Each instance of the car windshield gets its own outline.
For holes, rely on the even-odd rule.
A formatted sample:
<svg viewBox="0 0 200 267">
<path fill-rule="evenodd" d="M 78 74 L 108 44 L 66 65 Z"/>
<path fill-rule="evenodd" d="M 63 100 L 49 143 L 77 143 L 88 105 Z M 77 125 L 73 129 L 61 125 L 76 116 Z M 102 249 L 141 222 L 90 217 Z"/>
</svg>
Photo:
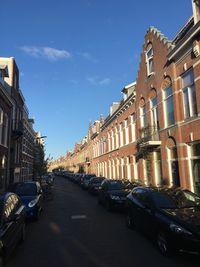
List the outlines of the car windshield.
<svg viewBox="0 0 200 267">
<path fill-rule="evenodd" d="M 153 192 L 152 195 L 153 200 L 156 206 L 160 208 L 166 209 L 168 208 L 170 209 L 179 208 L 196 207 L 200 205 L 200 198 L 191 192 L 186 190 L 170 190 L 166 191 L 158 192 Z"/>
<path fill-rule="evenodd" d="M 37 188 L 35 184 L 33 183 L 20 183 L 16 185 L 15 192 L 17 194 L 20 196 L 32 196 L 37 195 Z"/>
<path fill-rule="evenodd" d="M 134 186 L 134 184 L 130 182 L 123 182 L 123 185 L 122 185 L 124 189 L 132 189 Z"/>
<path fill-rule="evenodd" d="M 118 181 L 110 181 L 108 184 L 108 189 L 111 190 L 121 190 L 122 188 L 122 183 Z"/>
<path fill-rule="evenodd" d="M 177 208 L 177 204 L 174 198 L 173 198 L 169 195 L 167 193 L 161 192 L 152 192 L 153 203 L 154 202 L 156 206 L 156 207 L 165 209 L 172 208 L 172 209 Z"/>
<path fill-rule="evenodd" d="M 91 176 L 84 176 L 85 181 L 86 180 L 89 180 L 93 177 Z"/>
<path fill-rule="evenodd" d="M 92 179 L 91 183 L 92 181 L 92 184 L 97 184 L 102 183 L 103 179 L 104 178 L 96 178 Z"/>
</svg>

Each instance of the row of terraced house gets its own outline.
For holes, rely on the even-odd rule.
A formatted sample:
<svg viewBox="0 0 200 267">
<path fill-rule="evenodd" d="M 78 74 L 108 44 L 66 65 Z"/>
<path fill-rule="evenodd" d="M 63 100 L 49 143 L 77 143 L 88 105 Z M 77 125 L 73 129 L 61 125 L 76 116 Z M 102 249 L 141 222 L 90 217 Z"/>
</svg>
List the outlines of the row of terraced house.
<svg viewBox="0 0 200 267">
<path fill-rule="evenodd" d="M 27 180 L 32 180 L 34 175 L 34 167 L 37 163 L 37 158 L 36 154 L 37 150 L 43 146 L 42 141 L 40 137 L 40 133 L 36 133 L 33 128 L 34 119 L 29 118 L 29 112 L 25 102 L 25 99 L 19 85 L 19 70 L 14 58 L 0 58 L 0 193 L 5 190 L 9 183 Z"/>
<path fill-rule="evenodd" d="M 150 27 L 146 33 L 136 82 L 123 87 L 123 99 L 119 102 L 114 102 L 110 108 L 110 113 L 105 119 L 102 117 L 89 126 L 88 134 L 80 143 L 76 144 L 73 151 L 51 163 L 51 169 L 61 166 L 71 171 L 92 173 L 109 178 L 127 179 L 141 181 L 147 185 L 173 185 L 185 187 L 200 194 L 200 1 L 192 0 L 193 14 L 171 42 L 155 27 Z"/>
</svg>

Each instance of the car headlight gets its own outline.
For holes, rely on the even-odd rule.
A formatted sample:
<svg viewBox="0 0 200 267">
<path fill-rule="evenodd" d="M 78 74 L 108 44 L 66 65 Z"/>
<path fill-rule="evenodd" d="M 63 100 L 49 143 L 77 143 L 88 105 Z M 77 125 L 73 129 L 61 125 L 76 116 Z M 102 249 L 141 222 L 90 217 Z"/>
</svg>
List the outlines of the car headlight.
<svg viewBox="0 0 200 267">
<path fill-rule="evenodd" d="M 120 197 L 118 196 L 112 195 L 110 196 L 112 200 L 120 200 Z"/>
<path fill-rule="evenodd" d="M 193 234 L 189 231 L 178 225 L 171 223 L 170 226 L 170 230 L 178 234 L 182 234 L 191 235 Z"/>
<path fill-rule="evenodd" d="M 30 201 L 28 205 L 28 207 L 32 208 L 33 207 L 37 204 L 38 200 L 39 199 L 35 199 L 31 201 Z"/>
</svg>

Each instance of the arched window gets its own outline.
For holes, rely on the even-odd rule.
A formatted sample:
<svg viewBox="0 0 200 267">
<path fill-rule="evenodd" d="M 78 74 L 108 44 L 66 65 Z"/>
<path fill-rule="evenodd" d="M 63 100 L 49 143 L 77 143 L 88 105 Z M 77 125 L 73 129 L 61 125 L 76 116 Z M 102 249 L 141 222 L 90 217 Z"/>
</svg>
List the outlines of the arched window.
<svg viewBox="0 0 200 267">
<path fill-rule="evenodd" d="M 147 47 L 146 53 L 146 57 L 147 71 L 147 75 L 149 76 L 153 74 L 154 70 L 153 55 L 153 51 L 152 44 L 149 44 Z"/>
</svg>

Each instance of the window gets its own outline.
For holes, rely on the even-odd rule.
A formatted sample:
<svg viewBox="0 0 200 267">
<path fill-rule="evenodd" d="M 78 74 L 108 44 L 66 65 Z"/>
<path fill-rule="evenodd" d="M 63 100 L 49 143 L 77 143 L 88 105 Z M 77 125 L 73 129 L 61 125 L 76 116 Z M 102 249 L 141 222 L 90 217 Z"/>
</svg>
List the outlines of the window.
<svg viewBox="0 0 200 267">
<path fill-rule="evenodd" d="M 1 107 L 0 108 L 0 145 L 2 143 L 2 139 L 3 129 L 3 111 Z"/>
<path fill-rule="evenodd" d="M 194 116 L 197 114 L 197 111 L 196 96 L 194 82 L 194 76 L 192 68 L 191 70 L 187 71 L 182 77 L 183 96 L 184 108 L 184 117 L 187 118 Z"/>
<path fill-rule="evenodd" d="M 157 96 L 154 96 L 151 100 L 151 122 L 153 127 L 154 125 L 155 129 L 159 128 L 158 115 L 158 111 L 157 100 Z"/>
<path fill-rule="evenodd" d="M 3 125 L 2 137 L 1 142 L 4 146 L 7 146 L 8 136 L 8 118 L 7 114 L 4 114 Z"/>
<path fill-rule="evenodd" d="M 153 56 L 153 50 L 152 45 L 149 45 L 146 52 L 146 58 L 147 70 L 147 74 L 148 76 L 152 75 L 152 74 L 154 71 Z"/>
<path fill-rule="evenodd" d="M 166 122 L 166 126 L 169 126 L 175 123 L 174 115 L 174 111 L 173 94 L 172 87 L 171 86 L 167 87 L 164 91 L 164 98 L 165 114 Z"/>
<path fill-rule="evenodd" d="M 131 120 L 131 130 L 132 138 L 132 142 L 135 142 L 136 138 L 136 133 L 135 135 L 136 127 L 136 115 L 134 112 L 131 117 L 132 117 Z"/>
<path fill-rule="evenodd" d="M 123 140 L 123 131 L 122 122 L 120 125 L 120 146 L 123 146 L 124 145 Z"/>
<path fill-rule="evenodd" d="M 144 106 L 140 108 L 140 120 L 141 128 L 145 128 L 146 126 L 146 107 L 144 104 Z"/>
<path fill-rule="evenodd" d="M 128 120 L 127 118 L 124 122 L 125 132 L 125 144 L 128 144 L 129 143 L 129 139 L 127 138 L 129 138 L 128 131 Z"/>
<path fill-rule="evenodd" d="M 119 128 L 115 127 L 115 136 L 116 144 L 116 148 L 120 147 L 119 146 L 119 142 L 118 129 Z"/>
<path fill-rule="evenodd" d="M 192 175 L 194 187 L 194 192 L 198 194 L 200 194 L 200 143 L 195 143 L 190 146 L 191 156 L 191 157 Z"/>
</svg>

